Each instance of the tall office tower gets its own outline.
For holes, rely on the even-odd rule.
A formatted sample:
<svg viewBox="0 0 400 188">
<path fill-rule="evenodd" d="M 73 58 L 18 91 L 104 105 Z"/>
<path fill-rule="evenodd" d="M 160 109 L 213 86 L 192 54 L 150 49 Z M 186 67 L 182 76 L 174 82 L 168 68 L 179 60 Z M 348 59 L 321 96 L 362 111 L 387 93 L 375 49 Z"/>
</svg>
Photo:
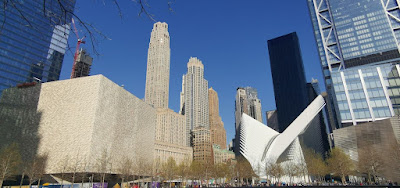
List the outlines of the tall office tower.
<svg viewBox="0 0 400 188">
<path fill-rule="evenodd" d="M 239 87 L 237 90 L 236 98 L 235 103 L 235 128 L 237 129 L 240 123 L 240 121 L 242 113 L 246 113 L 248 115 L 261 122 L 262 122 L 262 112 L 261 101 L 258 97 L 257 91 L 256 89 L 251 87 L 247 87 L 243 88 Z"/>
<path fill-rule="evenodd" d="M 59 79 L 61 69 L 67 45 L 67 40 L 69 35 L 70 29 L 71 14 L 74 10 L 75 0 L 63 0 L 55 2 L 51 1 L 40 1 L 21 0 L 12 2 L 4 1 L 0 6 L 0 20 L 4 21 L 1 31 L 0 40 L 0 95 L 4 89 L 15 86 L 20 83 L 36 81 L 45 82 L 57 80 Z"/>
<path fill-rule="evenodd" d="M 75 68 L 73 72 L 73 78 L 83 77 L 85 76 L 89 76 L 91 67 L 93 60 L 93 58 L 88 54 L 87 54 L 86 50 L 80 49 L 82 50 L 80 50 L 75 63 Z"/>
<path fill-rule="evenodd" d="M 171 157 L 178 163 L 185 161 L 192 160 L 193 156 L 193 149 L 189 145 L 190 140 L 187 136 L 187 129 L 185 116 L 179 114 L 168 108 L 169 88 L 170 66 L 170 40 L 168 30 L 168 26 L 166 23 L 156 22 L 153 26 L 149 45 L 145 94 L 145 102 L 153 106 L 156 110 L 157 115 L 156 118 L 155 141 L 155 152 L 154 159 L 156 171 L 160 170 L 161 166 Z"/>
<path fill-rule="evenodd" d="M 235 138 L 233 144 L 234 151 L 236 155 L 240 155 L 239 147 L 240 137 L 240 123 L 243 112 L 244 113 L 261 122 L 262 122 L 262 113 L 261 102 L 258 98 L 256 89 L 251 87 L 247 87 L 243 88 L 239 87 L 237 90 L 236 98 L 235 103 Z"/>
<path fill-rule="evenodd" d="M 275 38 L 268 41 L 268 45 L 271 69 L 274 87 L 276 107 L 276 114 L 278 121 L 278 131 L 282 133 L 303 111 L 319 94 L 318 81 L 313 79 L 312 83 L 306 84 L 305 76 L 298 38 L 296 33 L 291 33 L 286 35 Z M 329 147 L 323 113 L 320 112 L 309 124 L 307 130 L 299 138 L 303 146 L 310 148 L 321 154 L 325 154 Z"/>
<path fill-rule="evenodd" d="M 330 142 L 328 138 L 327 129 L 327 115 L 325 110 L 321 110 L 318 115 L 315 116 L 308 126 L 308 128 L 303 134 L 299 136 L 300 142 L 304 144 L 305 146 L 314 150 L 318 153 L 325 154 L 321 156 L 325 157 L 330 148 Z M 318 80 L 312 78 L 312 82 L 306 84 L 307 91 L 308 95 L 308 100 L 310 104 L 320 93 L 319 85 Z"/>
<path fill-rule="evenodd" d="M 280 37 L 268 40 L 268 47 L 270 59 L 270 63 L 274 89 L 277 114 L 279 128 L 279 132 L 283 132 L 299 115 L 308 105 L 308 101 L 305 76 L 303 64 L 297 34 L 295 33 L 291 33 Z"/>
<path fill-rule="evenodd" d="M 165 23 L 158 22 L 154 24 L 150 40 L 148 52 L 147 65 L 146 83 L 145 92 L 145 102 L 152 105 L 156 108 L 168 108 L 169 88 L 170 66 L 170 40 L 168 30 L 168 25 Z"/>
<path fill-rule="evenodd" d="M 215 145 L 219 145 L 219 149 L 226 149 L 226 131 L 224 127 L 224 125 L 221 118 L 219 114 L 219 101 L 217 92 L 212 88 L 209 88 L 208 92 L 209 106 L 209 120 L 211 135 L 211 139 L 212 145 L 217 144 Z"/>
<path fill-rule="evenodd" d="M 355 125 L 362 122 L 373 121 L 387 118 L 400 113 L 400 89 L 399 64 L 400 59 L 399 46 L 400 33 L 399 8 L 398 1 L 392 0 L 385 1 L 375 0 L 319 0 L 307 0 L 312 21 L 325 81 L 329 98 L 334 108 L 338 124 L 333 127 L 338 128 L 350 125 Z"/>
<path fill-rule="evenodd" d="M 181 110 L 186 117 L 186 124 L 187 146 L 191 145 L 190 144 L 190 131 L 197 127 L 203 127 L 209 130 L 209 118 L 208 95 L 208 81 L 204 79 L 204 67 L 201 61 L 195 57 L 191 57 L 187 65 L 187 74 L 183 76 L 183 80 L 181 97 L 184 97 L 180 101 L 185 103 L 180 105 L 184 111 Z"/>
</svg>

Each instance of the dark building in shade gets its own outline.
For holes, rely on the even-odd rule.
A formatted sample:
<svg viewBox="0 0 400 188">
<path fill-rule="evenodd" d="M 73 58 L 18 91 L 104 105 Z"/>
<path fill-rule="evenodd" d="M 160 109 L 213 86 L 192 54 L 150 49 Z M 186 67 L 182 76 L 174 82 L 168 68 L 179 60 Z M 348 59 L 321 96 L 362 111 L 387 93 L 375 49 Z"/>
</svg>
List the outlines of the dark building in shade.
<svg viewBox="0 0 400 188">
<path fill-rule="evenodd" d="M 300 142 L 304 144 L 305 146 L 306 147 L 311 148 L 316 151 L 316 152 L 321 154 L 325 154 L 329 151 L 330 147 L 330 143 L 328 139 L 327 128 L 326 124 L 328 124 L 325 111 L 326 107 L 325 108 L 325 109 L 320 112 L 310 123 L 308 128 L 305 132 L 305 133 L 299 136 Z M 320 91 L 318 83 L 318 80 L 313 79 L 311 82 L 306 84 L 307 91 L 308 95 L 308 100 L 310 104 L 319 94 L 320 96 Z"/>
<path fill-rule="evenodd" d="M 296 33 L 291 33 L 268 41 L 268 45 L 273 82 L 275 95 L 276 109 L 267 119 L 272 124 L 267 126 L 269 126 L 277 131 L 282 132 L 300 115 L 303 111 L 320 93 L 318 83 L 318 81 L 313 79 L 311 83 L 306 82 L 304 70 L 298 38 Z M 299 136 L 300 141 L 304 147 L 312 149 L 321 154 L 325 154 L 329 149 L 328 136 L 326 130 L 326 125 L 324 115 L 321 111 L 310 123 L 306 132 Z M 277 123 L 273 123 L 273 118 L 277 118 Z"/>
<path fill-rule="evenodd" d="M 279 128 L 279 132 L 283 132 L 290 124 L 308 105 L 306 83 L 303 64 L 298 39 L 297 34 L 294 32 L 268 41 L 268 48 L 269 52 L 271 69 L 273 81 Z"/>
</svg>

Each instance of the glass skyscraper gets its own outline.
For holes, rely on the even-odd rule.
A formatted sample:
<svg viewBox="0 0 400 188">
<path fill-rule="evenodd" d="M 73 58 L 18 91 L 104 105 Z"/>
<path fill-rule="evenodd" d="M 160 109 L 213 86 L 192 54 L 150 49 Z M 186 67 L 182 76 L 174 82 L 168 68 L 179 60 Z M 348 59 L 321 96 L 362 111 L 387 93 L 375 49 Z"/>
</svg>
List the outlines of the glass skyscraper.
<svg viewBox="0 0 400 188">
<path fill-rule="evenodd" d="M 356 125 L 357 123 L 384 119 L 400 113 L 400 97 L 399 90 L 400 86 L 399 69 L 400 55 L 398 42 L 400 38 L 400 11 L 396 0 L 307 0 L 311 17 L 328 94 L 335 108 L 335 117 L 339 123 L 333 127 L 338 128 L 348 125 Z"/>
<path fill-rule="evenodd" d="M 45 1 L 17 0 L 19 1 L 6 1 L 0 4 L 0 19 L 4 25 L 1 29 L 0 34 L 0 95 L 4 89 L 15 86 L 19 83 L 38 81 L 45 82 L 57 80 L 59 79 L 62 64 L 67 46 L 67 41 L 70 30 L 71 13 L 74 12 L 75 0 Z"/>
<path fill-rule="evenodd" d="M 308 96 L 306 86 L 306 81 L 303 64 L 298 38 L 296 33 L 292 33 L 275 38 L 268 41 L 268 49 L 269 53 L 271 70 L 273 81 L 278 120 L 279 132 L 283 132 L 300 114 L 308 105 Z"/>
<path fill-rule="evenodd" d="M 270 63 L 274 89 L 276 107 L 277 125 L 272 125 L 277 131 L 281 133 L 285 131 L 288 127 L 307 107 L 320 94 L 318 85 L 318 81 L 313 79 L 312 83 L 307 84 L 303 64 L 299 42 L 298 35 L 294 32 L 283 36 L 268 40 L 268 48 L 270 59 Z M 311 148 L 323 156 L 329 149 L 329 145 L 327 137 L 325 119 L 321 111 L 309 124 L 307 130 L 299 137 L 301 144 L 307 148 Z"/>
</svg>

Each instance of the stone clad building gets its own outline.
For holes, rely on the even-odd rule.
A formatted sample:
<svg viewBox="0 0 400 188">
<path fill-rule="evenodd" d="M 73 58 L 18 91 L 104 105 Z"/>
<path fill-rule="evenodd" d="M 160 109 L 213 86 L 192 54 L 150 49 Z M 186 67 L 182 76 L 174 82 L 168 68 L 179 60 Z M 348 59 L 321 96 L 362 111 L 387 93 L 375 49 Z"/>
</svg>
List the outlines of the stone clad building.
<svg viewBox="0 0 400 188">
<path fill-rule="evenodd" d="M 148 50 L 147 69 L 146 76 L 145 99 L 147 103 L 152 105 L 156 108 L 168 108 L 169 88 L 170 66 L 170 40 L 168 30 L 168 24 L 159 22 L 154 24 L 151 36 Z"/>
<path fill-rule="evenodd" d="M 156 125 L 155 144 L 155 162 L 156 168 L 161 168 L 162 163 L 166 162 L 169 157 L 172 157 L 178 164 L 184 161 L 188 162 L 192 161 L 193 155 L 193 148 L 186 146 L 186 131 L 185 116 L 177 113 L 169 109 L 158 108 L 157 111 Z"/>
<path fill-rule="evenodd" d="M 179 114 L 168 108 L 169 96 L 170 59 L 170 39 L 168 31 L 168 24 L 159 22 L 154 24 L 149 44 L 148 55 L 145 93 L 145 101 L 156 109 L 156 118 L 155 141 L 156 146 L 154 152 L 155 169 L 158 169 L 171 156 L 178 164 L 184 160 L 192 161 L 193 150 L 187 144 L 188 140 L 186 122 L 185 116 Z"/>
<path fill-rule="evenodd" d="M 93 172 L 99 172 L 98 163 L 101 157 L 106 155 L 108 164 L 104 169 L 109 173 L 117 174 L 117 168 L 111 168 L 118 165 L 126 158 L 151 165 L 153 161 L 155 140 L 156 110 L 118 85 L 101 75 L 98 75 L 67 80 L 50 82 L 36 85 L 29 88 L 12 88 L 4 90 L 0 103 L 0 118 L 7 117 L 7 122 L 0 122 L 0 137 L 6 139 L 0 139 L 1 146 L 12 140 L 17 141 L 22 145 L 26 142 L 30 144 L 23 153 L 29 153 L 33 155 L 48 155 L 46 174 L 60 173 L 65 166 L 78 165 L 78 171 Z M 24 128 L 25 124 L 17 119 L 28 119 L 33 123 Z M 13 117 L 14 112 L 21 111 L 20 116 Z M 26 100 L 21 103 L 23 98 L 32 98 L 37 100 Z M 28 135 L 24 130 L 30 130 Z M 15 108 L 11 112 L 9 108 Z"/>
<path fill-rule="evenodd" d="M 219 114 L 219 101 L 217 92 L 211 87 L 208 91 L 209 105 L 209 117 L 211 136 L 211 140 L 212 144 L 217 144 L 222 149 L 226 149 L 226 131 L 224 127 L 224 125 L 221 118 Z"/>
<path fill-rule="evenodd" d="M 399 158 L 400 128 L 400 116 L 395 116 L 388 119 L 372 122 L 365 123 L 355 126 L 351 126 L 333 130 L 333 132 L 335 147 L 341 148 L 345 153 L 349 155 L 351 159 L 357 162 L 369 160 L 376 161 L 380 164 L 379 172 L 381 177 L 384 177 L 393 181 L 400 181 L 400 171 Z M 396 146 L 397 148 L 397 154 L 396 151 Z"/>
<path fill-rule="evenodd" d="M 234 152 L 224 149 L 222 149 L 219 145 L 215 144 L 213 146 L 213 150 L 214 164 L 223 163 L 229 163 L 235 160 L 235 156 Z"/>
</svg>

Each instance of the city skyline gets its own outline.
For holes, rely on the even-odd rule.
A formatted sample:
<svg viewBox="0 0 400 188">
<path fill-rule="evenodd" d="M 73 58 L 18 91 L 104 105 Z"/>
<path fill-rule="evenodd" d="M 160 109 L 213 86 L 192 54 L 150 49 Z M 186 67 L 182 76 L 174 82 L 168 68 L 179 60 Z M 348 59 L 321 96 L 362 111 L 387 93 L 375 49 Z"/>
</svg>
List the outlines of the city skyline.
<svg viewBox="0 0 400 188">
<path fill-rule="evenodd" d="M 214 88 L 220 94 L 220 111 L 222 120 L 226 129 L 228 143 L 234 136 L 234 100 L 237 86 L 249 86 L 257 89 L 263 106 L 263 114 L 267 110 L 272 110 L 275 105 L 273 99 L 272 84 L 266 40 L 294 31 L 299 32 L 299 41 L 309 41 L 300 44 L 303 50 L 307 82 L 313 77 L 322 80 L 318 57 L 312 32 L 312 28 L 307 8 L 306 2 L 301 2 L 291 8 L 291 14 L 301 14 L 297 20 L 292 20 L 287 17 L 283 17 L 285 25 L 275 30 L 266 27 L 280 23 L 268 17 L 272 14 L 278 13 L 269 6 L 285 7 L 282 3 L 259 3 L 272 11 L 268 15 L 260 9 L 242 18 L 234 12 L 241 9 L 239 5 L 228 5 L 235 10 L 227 12 L 234 18 L 226 20 L 221 26 L 215 27 L 215 33 L 211 33 L 210 26 L 219 22 L 226 16 L 217 16 L 214 21 L 209 17 L 200 18 L 190 14 L 184 7 L 189 6 L 198 6 L 200 10 L 206 6 L 205 4 L 180 2 L 173 5 L 176 16 L 161 8 L 155 13 L 157 21 L 166 22 L 169 26 L 169 32 L 171 39 L 171 61 L 169 107 L 177 113 L 179 110 L 179 93 L 181 89 L 182 75 L 186 73 L 186 64 L 189 57 L 196 56 L 204 62 L 206 67 L 205 78 L 210 81 L 209 86 Z M 111 5 L 104 6 L 96 3 L 77 2 L 77 15 L 81 16 L 93 21 L 100 31 L 113 39 L 103 41 L 97 46 L 100 50 L 101 56 L 94 56 L 91 74 L 103 74 L 128 90 L 140 98 L 144 98 L 145 79 L 148 45 L 150 41 L 149 34 L 154 23 L 146 17 L 139 17 L 126 11 L 122 21 L 114 11 Z M 69 63 L 65 63 L 62 70 L 61 79 L 66 79 L 69 71 Z M 215 8 L 207 8 L 214 16 L 225 3 L 217 3 Z M 110 22 L 94 10 L 106 11 L 113 23 Z M 72 62 L 71 54 L 67 54 L 64 62 Z M 248 24 L 244 23 L 261 15 L 258 14 L 266 14 Z M 89 53 L 93 54 L 90 50 L 90 44 L 83 44 L 82 48 L 89 48 Z M 262 20 L 268 20 L 265 26 L 259 24 Z M 250 11 L 251 5 L 243 7 L 246 11 Z M 75 37 L 71 35 L 70 41 L 76 41 Z M 246 35 L 247 32 L 253 32 L 252 36 Z M 223 65 L 231 68 L 222 70 Z M 238 26 L 234 26 L 233 22 L 237 22 Z M 187 20 L 194 20 L 189 24 Z M 302 10 L 296 9 L 300 6 Z"/>
<path fill-rule="evenodd" d="M 242 3 L 224 1 L 208 2 L 173 2 L 111 1 L 95 2 L 67 0 L 65 7 L 74 8 L 73 13 L 65 9 L 62 0 L 56 2 L 57 6 L 44 0 L 42 10 L 37 2 L 21 0 L 8 9 L 8 2 L 3 3 L 4 12 L 0 14 L 5 27 L 0 29 L 0 80 L 0 157 L 1 164 L 0 188 L 4 185 L 11 186 L 19 180 L 19 186 L 49 183 L 61 187 L 68 184 L 93 187 L 100 181 L 108 187 L 165 186 L 216 185 L 251 186 L 255 185 L 274 186 L 338 184 L 347 185 L 398 184 L 400 171 L 400 77 L 400 0 L 304 0 L 291 3 L 258 1 Z M 62 9 L 66 18 L 62 21 L 52 17 L 52 11 Z"/>
</svg>

